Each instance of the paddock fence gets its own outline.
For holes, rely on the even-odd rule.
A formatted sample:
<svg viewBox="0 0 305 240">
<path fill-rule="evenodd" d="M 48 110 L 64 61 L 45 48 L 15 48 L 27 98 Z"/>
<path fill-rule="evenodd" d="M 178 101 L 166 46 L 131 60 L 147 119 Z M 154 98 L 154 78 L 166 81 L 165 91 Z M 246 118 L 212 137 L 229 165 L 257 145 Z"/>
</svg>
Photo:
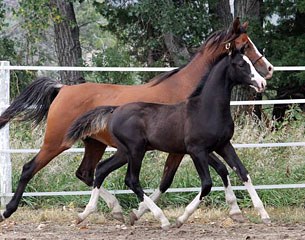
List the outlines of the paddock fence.
<svg viewBox="0 0 305 240">
<path fill-rule="evenodd" d="M 95 71 L 104 72 L 108 71 L 123 72 L 125 71 L 130 72 L 138 71 L 139 72 L 162 72 L 172 70 L 176 68 L 144 67 L 145 68 L 137 67 L 68 67 L 46 66 L 11 66 L 8 61 L 0 61 L 0 113 L 4 111 L 9 105 L 10 100 L 9 95 L 10 75 L 10 71 L 25 71 L 29 70 L 44 71 Z M 10 200 L 13 195 L 12 188 L 12 175 L 11 154 L 23 153 L 21 154 L 37 153 L 40 149 L 10 149 L 10 144 L 9 123 L 5 127 L 0 130 L 0 193 L 1 205 L 2 207 Z M 305 147 L 305 142 L 282 142 L 280 143 L 263 143 L 233 144 L 235 148 L 248 148 L 293 147 Z M 244 101 L 231 101 L 231 105 L 263 105 L 286 104 L 290 104 L 305 103 L 305 99 L 288 99 L 284 100 L 266 100 Z M 67 191 L 63 192 L 24 192 L 23 197 L 32 196 L 56 196 L 79 195 L 90 195 L 92 191 Z M 303 184 L 289 184 L 267 185 L 256 185 L 255 188 L 263 190 L 266 189 L 280 189 L 305 188 L 305 183 Z M 273 68 L 276 71 L 305 71 L 305 66 L 282 66 Z M 201 188 L 171 188 L 166 192 L 199 192 Z M 71 148 L 63 153 L 83 153 L 85 148 Z M 112 190 L 111 193 L 116 194 L 128 194 L 133 192 L 129 190 Z M 245 186 L 233 186 L 233 190 L 245 190 Z M 223 191 L 224 187 L 213 187 L 211 191 Z M 151 193 L 154 189 L 145 189 L 146 193 Z M 106 151 L 115 151 L 115 148 L 107 148 Z"/>
</svg>

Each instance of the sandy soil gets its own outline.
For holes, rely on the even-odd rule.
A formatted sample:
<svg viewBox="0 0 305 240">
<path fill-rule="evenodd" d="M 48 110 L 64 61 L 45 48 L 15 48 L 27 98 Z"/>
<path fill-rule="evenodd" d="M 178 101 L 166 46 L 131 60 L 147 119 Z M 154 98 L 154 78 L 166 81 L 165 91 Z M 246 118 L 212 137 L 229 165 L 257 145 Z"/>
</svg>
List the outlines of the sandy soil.
<svg viewBox="0 0 305 240">
<path fill-rule="evenodd" d="M 110 219 L 110 216 L 106 216 L 96 213 L 79 225 L 75 224 L 75 212 L 71 211 L 67 213 L 61 210 L 39 210 L 28 210 L 24 211 L 20 210 L 16 216 L 6 220 L 0 224 L 0 240 L 23 240 L 50 239 L 54 240 L 59 239 L 112 239 L 125 239 L 129 240 L 146 239 L 173 239 L 177 240 L 183 239 L 236 240 L 242 239 L 245 240 L 260 239 L 273 240 L 288 239 L 295 240 L 300 239 L 305 239 L 305 219 L 302 223 L 299 218 L 296 222 L 290 221 L 284 224 L 283 220 L 275 220 L 272 224 L 268 226 L 261 223 L 254 223 L 253 220 L 245 223 L 235 223 L 221 211 L 214 213 L 204 211 L 200 211 L 179 229 L 174 227 L 167 231 L 161 229 L 159 223 L 147 213 L 144 218 L 137 222 L 135 226 L 123 225 L 116 221 Z M 277 216 L 284 215 L 285 211 Z M 170 218 L 174 223 L 174 217 Z M 285 213 L 290 215 L 290 212 Z"/>
</svg>

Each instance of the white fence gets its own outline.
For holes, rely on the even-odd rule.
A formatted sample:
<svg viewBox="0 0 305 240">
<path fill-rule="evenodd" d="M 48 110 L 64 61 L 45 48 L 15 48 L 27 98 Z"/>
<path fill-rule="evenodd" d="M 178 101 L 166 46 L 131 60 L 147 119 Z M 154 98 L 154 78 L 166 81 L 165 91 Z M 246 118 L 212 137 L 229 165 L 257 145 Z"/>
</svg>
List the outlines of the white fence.
<svg viewBox="0 0 305 240">
<path fill-rule="evenodd" d="M 10 70 L 38 70 L 59 71 L 63 70 L 80 71 L 140 71 L 145 72 L 149 71 L 160 72 L 173 70 L 175 68 L 154 68 L 104 67 L 52 67 L 30 66 L 10 66 L 8 61 L 0 61 L 0 114 L 9 104 L 9 84 Z M 12 191 L 12 174 L 10 154 L 19 153 L 35 153 L 39 151 L 39 149 L 10 149 L 9 144 L 9 125 L 0 130 L 0 192 L 1 206 L 4 206 L 13 194 Z M 232 144 L 237 148 L 244 148 L 277 147 L 290 147 L 305 146 L 305 142 L 288 142 L 284 143 L 262 143 L 240 144 Z M 294 100 L 272 100 L 250 101 L 232 101 L 230 105 L 252 105 L 275 104 L 305 103 L 305 99 L 296 99 Z M 88 195 L 92 193 L 89 191 L 73 191 L 69 192 L 27 192 L 22 196 L 52 196 L 75 195 Z M 260 185 L 254 187 L 257 189 L 275 189 L 298 188 L 305 188 L 305 183 L 303 184 L 291 184 L 269 185 Z M 305 66 L 300 67 L 290 66 L 288 67 L 275 67 L 275 71 L 305 71 Z M 167 191 L 170 192 L 187 192 L 200 191 L 200 188 L 172 188 Z M 76 152 L 74 153 L 84 152 L 84 148 L 72 148 L 64 152 Z M 131 190 L 113 190 L 112 193 L 119 194 L 131 193 Z M 224 187 L 213 187 L 211 191 L 222 191 Z M 233 189 L 238 190 L 244 190 L 244 186 L 234 186 Z M 116 151 L 112 148 L 107 148 L 107 151 Z M 146 192 L 152 192 L 152 189 L 147 189 Z"/>
</svg>

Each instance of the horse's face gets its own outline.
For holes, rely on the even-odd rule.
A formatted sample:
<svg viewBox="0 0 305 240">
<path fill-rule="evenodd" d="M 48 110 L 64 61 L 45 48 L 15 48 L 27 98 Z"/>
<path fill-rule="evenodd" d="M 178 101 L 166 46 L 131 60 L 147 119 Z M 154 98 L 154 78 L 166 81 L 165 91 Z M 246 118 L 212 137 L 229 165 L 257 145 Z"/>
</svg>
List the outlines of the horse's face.
<svg viewBox="0 0 305 240">
<path fill-rule="evenodd" d="M 245 54 L 250 60 L 255 68 L 265 79 L 269 79 L 272 77 L 274 69 L 273 65 L 259 52 L 257 48 L 251 40 L 249 36 L 247 35 L 246 30 L 248 26 L 248 22 L 246 22 L 241 25 L 238 18 L 236 18 L 233 23 L 232 34 L 232 35 L 236 37 L 233 41 L 234 41 L 235 48 L 239 50 L 243 48 L 244 48 L 244 52 Z"/>
<path fill-rule="evenodd" d="M 235 83 L 236 84 L 244 84 L 248 85 L 252 87 L 258 92 L 263 92 L 265 89 L 266 85 L 266 81 L 256 70 L 251 62 L 248 57 L 244 55 L 239 52 L 235 51 L 231 56 L 230 58 L 231 63 L 230 68 L 231 66 L 230 73 L 231 78 Z"/>
</svg>

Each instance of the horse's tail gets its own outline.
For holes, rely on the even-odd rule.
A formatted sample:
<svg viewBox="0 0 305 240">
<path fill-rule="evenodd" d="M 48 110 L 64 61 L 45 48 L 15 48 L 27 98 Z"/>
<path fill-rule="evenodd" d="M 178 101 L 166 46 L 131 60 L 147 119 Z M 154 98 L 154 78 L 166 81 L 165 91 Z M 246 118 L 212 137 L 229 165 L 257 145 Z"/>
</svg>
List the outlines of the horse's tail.
<svg viewBox="0 0 305 240">
<path fill-rule="evenodd" d="M 24 89 L 20 94 L 0 116 L 0 129 L 6 125 L 9 121 L 17 117 L 19 121 L 33 121 L 36 126 L 44 119 L 45 119 L 48 113 L 50 105 L 57 95 L 63 84 L 61 84 L 57 81 L 46 77 L 42 77 L 37 79 Z"/>
<path fill-rule="evenodd" d="M 67 131 L 64 142 L 69 145 L 71 145 L 77 141 L 79 139 L 83 139 L 87 137 L 97 133 L 102 130 L 106 128 L 109 117 L 116 107 L 110 106 L 101 106 L 87 112 L 83 115 L 75 120 Z"/>
</svg>

